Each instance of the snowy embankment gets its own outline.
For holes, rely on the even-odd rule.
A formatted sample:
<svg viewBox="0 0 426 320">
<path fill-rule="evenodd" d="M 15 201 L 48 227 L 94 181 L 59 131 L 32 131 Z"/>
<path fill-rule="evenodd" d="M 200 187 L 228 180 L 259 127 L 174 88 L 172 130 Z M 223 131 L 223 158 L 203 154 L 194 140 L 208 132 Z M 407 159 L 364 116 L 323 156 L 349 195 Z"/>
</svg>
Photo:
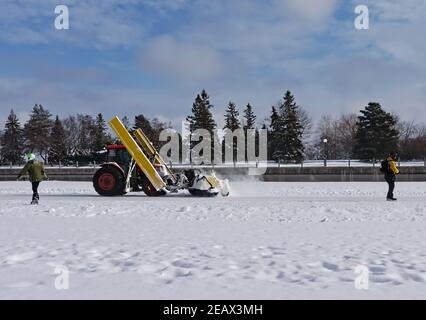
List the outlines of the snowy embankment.
<svg viewBox="0 0 426 320">
<path fill-rule="evenodd" d="M 200 199 L 181 194 L 160 198 L 148 198 L 140 194 L 134 194 L 119 198 L 100 198 L 94 192 L 90 183 L 50 182 L 41 184 L 41 205 L 30 207 L 30 185 L 26 182 L 0 182 L 0 298 L 66 298 L 214 299 L 355 298 L 426 298 L 426 183 L 398 183 L 397 195 L 401 200 L 396 203 L 385 202 L 386 185 L 382 183 L 284 183 L 232 182 L 232 196 L 228 198 Z M 369 290 L 356 290 L 354 283 L 356 276 L 354 268 L 361 265 L 369 267 Z M 56 266 L 70 270 L 68 290 L 55 290 Z"/>
</svg>

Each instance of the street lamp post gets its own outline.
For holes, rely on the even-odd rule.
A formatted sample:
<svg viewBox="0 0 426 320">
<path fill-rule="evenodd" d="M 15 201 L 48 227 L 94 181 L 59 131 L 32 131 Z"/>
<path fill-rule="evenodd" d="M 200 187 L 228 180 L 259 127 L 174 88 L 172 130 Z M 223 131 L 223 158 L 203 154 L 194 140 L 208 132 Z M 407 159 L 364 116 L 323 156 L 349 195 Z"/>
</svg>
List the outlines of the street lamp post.
<svg viewBox="0 0 426 320">
<path fill-rule="evenodd" d="M 326 138 L 323 139 L 324 147 L 324 167 L 327 167 L 328 153 L 328 139 Z"/>
</svg>

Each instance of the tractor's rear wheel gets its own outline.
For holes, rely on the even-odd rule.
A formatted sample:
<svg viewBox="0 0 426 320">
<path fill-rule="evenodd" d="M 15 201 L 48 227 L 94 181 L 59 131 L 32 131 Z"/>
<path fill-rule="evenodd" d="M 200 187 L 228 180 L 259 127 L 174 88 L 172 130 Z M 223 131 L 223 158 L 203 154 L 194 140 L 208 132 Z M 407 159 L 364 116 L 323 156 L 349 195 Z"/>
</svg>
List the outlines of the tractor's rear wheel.
<svg viewBox="0 0 426 320">
<path fill-rule="evenodd" d="M 157 191 L 153 186 L 149 180 L 145 177 L 144 177 L 141 182 L 142 182 L 142 189 L 145 194 L 150 197 L 159 197 L 164 196 L 168 193 L 167 192 L 163 190 Z"/>
<path fill-rule="evenodd" d="M 99 195 L 111 197 L 112 196 L 121 196 L 125 194 L 125 180 L 123 174 L 118 169 L 111 166 L 107 166 L 98 170 L 95 174 L 93 178 L 93 184 L 96 191 Z"/>
</svg>

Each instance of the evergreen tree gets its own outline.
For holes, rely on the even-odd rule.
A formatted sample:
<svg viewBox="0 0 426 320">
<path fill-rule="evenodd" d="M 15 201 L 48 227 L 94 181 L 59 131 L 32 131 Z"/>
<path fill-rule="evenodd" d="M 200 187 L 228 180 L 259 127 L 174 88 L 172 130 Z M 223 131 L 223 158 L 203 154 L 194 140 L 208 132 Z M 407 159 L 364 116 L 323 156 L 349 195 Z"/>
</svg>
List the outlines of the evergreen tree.
<svg viewBox="0 0 426 320">
<path fill-rule="evenodd" d="M 211 151 L 212 157 L 212 161 L 215 157 L 215 149 L 214 142 L 217 138 L 216 128 L 217 126 L 213 117 L 211 110 L 213 106 L 210 102 L 208 93 L 203 89 L 201 93 L 202 94 L 198 94 L 193 105 L 192 110 L 192 114 L 185 119 L 188 121 L 190 134 L 199 129 L 203 129 L 207 130 L 210 134 L 211 140 L 210 140 L 212 148 Z M 195 142 L 191 143 L 191 148 L 194 147 L 194 143 Z"/>
<path fill-rule="evenodd" d="M 165 143 L 166 142 L 160 142 L 160 135 L 163 130 L 171 128 L 171 123 L 166 123 L 162 122 L 157 118 L 152 119 L 151 121 L 143 115 L 136 115 L 133 130 L 141 129 L 152 143 L 157 150 L 160 150 Z"/>
<path fill-rule="evenodd" d="M 224 129 L 230 130 L 232 132 L 236 130 L 241 128 L 241 126 L 239 118 L 239 113 L 236 106 L 234 102 L 229 102 L 228 107 L 226 111 L 225 118 L 225 124 Z"/>
<path fill-rule="evenodd" d="M 392 114 L 385 112 L 379 103 L 369 103 L 365 109 L 360 111 L 362 115 L 358 117 L 357 128 L 355 138 L 356 142 L 354 150 L 355 156 L 361 159 L 381 159 L 388 153 L 392 151 L 396 152 L 398 148 L 399 132 L 397 128 L 397 119 Z"/>
<path fill-rule="evenodd" d="M 150 140 L 150 141 L 154 141 L 156 136 L 153 128 L 149 119 L 144 116 L 144 115 L 141 114 L 136 116 L 135 117 L 134 125 L 132 130 L 141 129 L 144 133 Z"/>
<path fill-rule="evenodd" d="M 241 126 L 239 118 L 239 113 L 236 106 L 234 102 L 229 102 L 228 107 L 226 111 L 225 118 L 225 127 L 224 125 L 225 134 L 231 134 L 236 130 L 241 129 Z M 226 151 L 227 148 L 232 148 L 233 152 L 233 158 L 235 162 L 237 160 L 238 146 L 236 139 L 235 138 L 231 145 L 226 145 L 226 141 L 224 141 L 224 145 Z"/>
<path fill-rule="evenodd" d="M 19 162 L 22 157 L 23 147 L 23 131 L 20 124 L 19 120 L 16 114 L 11 110 L 6 123 L 1 145 L 2 145 L 2 161 L 15 163 Z"/>
<path fill-rule="evenodd" d="M 299 108 L 295 102 L 294 96 L 292 95 L 290 91 L 287 91 L 284 98 L 284 102 L 281 108 L 281 113 L 282 121 L 284 132 L 283 136 L 284 154 L 284 160 L 289 161 L 301 161 L 304 155 L 304 151 L 303 138 L 304 128 L 301 122 Z"/>
<path fill-rule="evenodd" d="M 255 136 L 255 140 L 249 138 L 252 138 L 249 134 L 248 130 L 251 130 L 256 129 L 256 116 L 253 111 L 253 109 L 250 103 L 248 103 L 244 112 L 244 125 L 243 127 L 246 139 L 246 144 L 245 149 L 246 147 L 245 154 L 245 160 L 248 161 L 248 151 L 247 153 L 248 147 L 248 143 L 251 141 L 255 141 L 255 144 L 257 147 L 258 143 L 258 133 L 257 129 L 254 134 Z M 253 133 L 249 133 L 252 134 L 253 136 Z"/>
<path fill-rule="evenodd" d="M 63 162 L 67 157 L 67 147 L 64 142 L 66 141 L 66 133 L 61 121 L 58 116 L 56 116 L 51 132 L 50 139 L 49 160 L 51 162 Z"/>
<path fill-rule="evenodd" d="M 107 133 L 107 129 L 105 121 L 103 117 L 102 113 L 99 113 L 96 118 L 94 123 L 93 130 L 93 150 L 95 151 L 99 151 L 103 149 L 110 142 L 111 138 Z"/>
<path fill-rule="evenodd" d="M 29 120 L 24 127 L 24 135 L 28 151 L 40 153 L 39 154 L 46 163 L 48 159 L 48 155 L 50 144 L 50 134 L 52 126 L 52 120 L 50 119 L 51 115 L 49 111 L 45 109 L 42 105 L 38 105 L 36 104 L 33 109 Z"/>
<path fill-rule="evenodd" d="M 268 160 L 272 160 L 274 155 L 281 156 L 275 153 L 278 148 L 279 140 L 278 132 L 279 134 L 280 126 L 280 120 L 281 120 L 277 110 L 275 106 L 273 106 L 270 118 L 270 126 L 268 132 Z M 282 159 L 282 157 L 279 158 Z"/>
<path fill-rule="evenodd" d="M 192 115 L 187 117 L 187 121 L 189 122 L 190 126 L 190 131 L 193 132 L 198 129 L 205 129 L 209 131 L 213 136 L 213 133 L 216 128 L 216 124 L 212 115 L 211 110 L 213 106 L 210 102 L 208 93 L 203 89 L 201 94 L 197 95 L 194 103 L 192 109 Z"/>
<path fill-rule="evenodd" d="M 246 131 L 249 129 L 255 129 L 256 123 L 256 116 L 253 111 L 253 109 L 250 103 L 249 103 L 244 111 L 244 130 Z"/>
<path fill-rule="evenodd" d="M 272 159 L 276 160 L 295 161 L 300 161 L 303 159 L 304 151 L 303 138 L 304 128 L 301 119 L 299 109 L 291 92 L 287 91 L 282 102 L 280 103 L 279 112 L 274 107 L 271 119 L 271 145 L 272 149 L 271 151 Z"/>
</svg>

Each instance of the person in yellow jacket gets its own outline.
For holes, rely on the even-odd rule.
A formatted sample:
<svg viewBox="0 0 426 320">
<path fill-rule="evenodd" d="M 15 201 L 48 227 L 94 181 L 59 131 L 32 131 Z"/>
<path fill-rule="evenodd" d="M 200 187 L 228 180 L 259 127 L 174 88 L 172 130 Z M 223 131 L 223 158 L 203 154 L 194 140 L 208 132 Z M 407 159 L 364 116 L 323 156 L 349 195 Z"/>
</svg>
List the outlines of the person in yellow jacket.
<svg viewBox="0 0 426 320">
<path fill-rule="evenodd" d="M 40 182 L 48 179 L 42 162 L 36 162 L 35 160 L 36 156 L 32 153 L 26 154 L 27 160 L 26 164 L 19 174 L 16 180 L 20 180 L 22 176 L 28 174 L 29 180 L 32 184 L 33 195 L 31 204 L 38 204 L 39 198 L 38 189 Z"/>
<path fill-rule="evenodd" d="M 387 171 L 386 169 L 384 173 L 385 175 L 385 179 L 389 186 L 389 188 L 387 196 L 387 200 L 390 201 L 397 201 L 397 200 L 394 196 L 394 192 L 396 179 L 396 175 L 400 173 L 396 163 L 397 163 L 397 157 L 396 153 L 392 152 L 387 156 L 388 157 L 384 160 L 387 161 L 388 166 Z"/>
</svg>

